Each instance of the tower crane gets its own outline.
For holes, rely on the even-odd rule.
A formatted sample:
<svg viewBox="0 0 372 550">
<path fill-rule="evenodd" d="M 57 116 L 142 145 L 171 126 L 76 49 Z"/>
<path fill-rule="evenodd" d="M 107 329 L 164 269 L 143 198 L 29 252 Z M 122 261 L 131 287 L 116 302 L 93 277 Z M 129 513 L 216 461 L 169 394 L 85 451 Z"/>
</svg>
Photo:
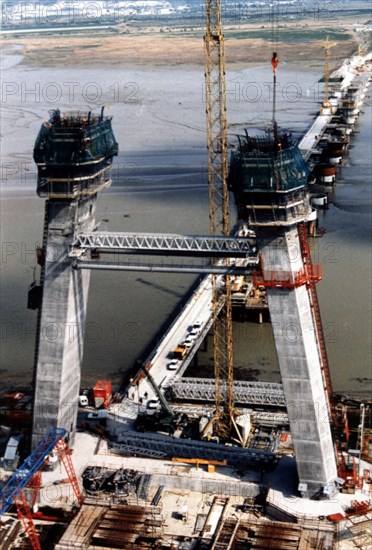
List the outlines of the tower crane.
<svg viewBox="0 0 372 550">
<path fill-rule="evenodd" d="M 214 236 L 221 235 L 230 236 L 230 216 L 229 193 L 227 185 L 228 167 L 227 134 L 225 70 L 224 37 L 222 32 L 221 11 L 221 0 L 206 0 L 206 33 L 204 37 L 205 51 L 205 88 L 207 133 L 209 208 L 210 233 Z M 229 275 L 225 276 L 223 285 L 225 296 L 221 295 L 218 276 L 212 275 L 212 304 L 214 327 L 215 413 L 214 420 L 217 433 L 223 437 L 228 437 L 234 420 L 233 371 L 232 315 L 231 308 L 231 281 Z M 227 381 L 227 395 L 222 394 L 222 379 Z"/>
<path fill-rule="evenodd" d="M 338 44 L 336 42 L 332 43 L 329 42 L 329 38 L 328 35 L 324 44 L 324 53 L 325 57 L 324 66 L 324 83 L 323 98 L 323 102 L 321 108 L 322 115 L 325 110 L 329 109 L 329 112 L 332 113 L 332 107 L 331 103 L 329 99 L 329 88 L 330 66 L 330 49 Z"/>
</svg>

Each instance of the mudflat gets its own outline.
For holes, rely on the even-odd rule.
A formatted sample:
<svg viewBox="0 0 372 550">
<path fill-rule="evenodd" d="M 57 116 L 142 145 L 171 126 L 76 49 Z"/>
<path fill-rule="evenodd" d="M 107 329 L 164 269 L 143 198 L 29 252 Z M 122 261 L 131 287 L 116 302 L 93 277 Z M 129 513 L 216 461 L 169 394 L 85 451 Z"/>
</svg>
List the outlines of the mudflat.
<svg viewBox="0 0 372 550">
<path fill-rule="evenodd" d="M 66 32 L 53 31 L 53 39 L 48 33 L 37 33 L 30 35 L 14 35 L 3 39 L 0 43 L 0 48 L 12 43 L 17 43 L 22 49 L 16 53 L 24 55 L 22 63 L 27 65 L 43 67 L 70 66 L 127 66 L 136 65 L 167 66 L 196 64 L 203 65 L 204 61 L 203 37 L 204 31 L 203 27 L 186 30 L 176 29 L 166 32 L 159 27 L 147 27 L 143 29 L 129 32 L 118 28 L 91 31 L 85 30 L 73 30 Z M 328 32 L 327 27 L 304 24 L 301 28 L 289 25 L 278 30 L 276 48 L 280 53 L 280 60 L 293 63 L 302 63 L 308 67 L 318 65 L 324 58 L 324 39 Z M 239 25 L 225 28 L 226 63 L 243 63 L 247 66 L 252 63 L 266 62 L 273 48 L 270 26 Z M 336 64 L 357 50 L 357 38 L 354 31 L 348 29 L 335 35 L 336 45 L 332 51 L 332 58 Z"/>
</svg>

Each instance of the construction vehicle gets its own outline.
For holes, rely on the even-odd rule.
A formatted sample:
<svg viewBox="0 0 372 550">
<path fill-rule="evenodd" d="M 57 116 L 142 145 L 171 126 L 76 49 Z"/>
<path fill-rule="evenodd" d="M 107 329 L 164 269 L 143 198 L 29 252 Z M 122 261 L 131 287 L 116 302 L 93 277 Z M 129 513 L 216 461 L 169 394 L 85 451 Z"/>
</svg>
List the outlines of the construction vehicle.
<svg viewBox="0 0 372 550">
<path fill-rule="evenodd" d="M 179 344 L 175 349 L 173 352 L 173 357 L 176 359 L 182 360 L 187 354 L 188 352 L 188 347 L 184 344 Z"/>
<path fill-rule="evenodd" d="M 162 410 L 152 413 L 148 411 L 138 414 L 136 422 L 136 429 L 139 431 L 160 431 L 168 433 L 169 435 L 173 435 L 173 434 L 180 423 L 184 416 L 174 412 L 162 393 L 151 374 L 149 372 L 145 364 L 140 363 L 140 366 L 156 395 Z"/>
</svg>

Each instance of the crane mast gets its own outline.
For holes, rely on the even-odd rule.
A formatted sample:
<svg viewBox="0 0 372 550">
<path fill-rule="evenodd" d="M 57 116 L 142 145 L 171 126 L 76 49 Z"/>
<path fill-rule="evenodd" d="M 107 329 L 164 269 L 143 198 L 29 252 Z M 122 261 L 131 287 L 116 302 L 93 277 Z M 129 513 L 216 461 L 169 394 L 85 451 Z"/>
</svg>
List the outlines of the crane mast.
<svg viewBox="0 0 372 550">
<path fill-rule="evenodd" d="M 205 83 L 206 105 L 208 161 L 208 173 L 210 233 L 214 236 L 221 235 L 230 236 L 230 218 L 229 195 L 227 184 L 228 168 L 227 133 L 225 68 L 224 39 L 222 31 L 220 0 L 206 0 L 206 33 L 204 37 L 205 51 Z M 233 385 L 233 355 L 231 301 L 231 284 L 230 277 L 226 275 L 223 286 L 218 284 L 221 280 L 216 276 L 212 276 L 212 302 L 214 325 L 214 363 L 215 385 L 215 423 L 221 436 L 226 436 L 230 433 L 231 424 L 234 420 Z M 227 395 L 222 394 L 222 379 L 227 380 Z M 224 288 L 225 296 L 222 296 L 219 286 Z M 224 303 L 220 312 L 221 301 Z"/>
<path fill-rule="evenodd" d="M 323 102 L 321 108 L 322 115 L 324 111 L 329 110 L 330 113 L 332 113 L 332 105 L 329 98 L 329 89 L 330 67 L 330 49 L 338 44 L 337 43 L 329 43 L 329 39 L 328 35 L 324 44 L 324 77 Z"/>
</svg>

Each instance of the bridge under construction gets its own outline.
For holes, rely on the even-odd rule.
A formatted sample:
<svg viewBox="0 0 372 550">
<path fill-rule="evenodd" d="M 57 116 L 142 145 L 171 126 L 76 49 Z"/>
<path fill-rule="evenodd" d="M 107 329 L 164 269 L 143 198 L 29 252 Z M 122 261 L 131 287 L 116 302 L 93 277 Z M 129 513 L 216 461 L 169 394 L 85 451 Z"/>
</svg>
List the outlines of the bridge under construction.
<svg viewBox="0 0 372 550">
<path fill-rule="evenodd" d="M 312 264 L 307 239 L 307 224 L 314 219 L 307 185 L 308 169 L 303 157 L 315 147 L 321 129 L 330 122 L 329 115 L 322 113 L 316 125 L 311 128 L 298 147 L 275 128 L 273 138 L 252 138 L 247 135 L 233 154 L 228 175 L 224 173 L 224 184 L 234 194 L 240 226 L 235 234 L 189 235 L 141 233 L 100 232 L 95 227 L 94 213 L 98 193 L 110 184 L 110 167 L 118 148 L 112 130 L 110 118 L 84 113 L 61 114 L 56 110 L 47 124 L 43 125 L 35 145 L 34 157 L 38 167 L 38 194 L 46 199 L 43 246 L 40 251 L 41 277 L 39 285 L 34 285 L 30 295 L 30 306 L 38 310 L 38 339 L 35 356 L 35 385 L 33 427 L 33 446 L 48 433 L 51 426 L 67 429 L 69 442 L 73 445 L 76 425 L 90 269 L 206 273 L 183 310 L 153 352 L 144 362 L 151 371 L 151 379 L 140 370 L 128 386 L 128 395 L 142 407 L 151 402 L 159 404 L 159 390 L 177 403 L 213 404 L 212 417 L 225 405 L 223 422 L 231 423 L 243 450 L 234 452 L 241 462 L 252 463 L 251 450 L 244 448 L 241 423 L 245 415 L 236 415 L 230 406 L 258 407 L 286 408 L 295 452 L 301 492 L 305 497 L 327 490 L 337 479 L 337 459 L 331 427 L 335 420 L 332 401 L 332 390 L 315 284 L 322 277 L 319 267 Z M 182 377 L 211 327 L 216 334 L 216 321 L 232 314 L 225 309 L 231 301 L 231 280 L 249 275 L 257 287 L 265 288 L 283 384 L 232 380 L 230 367 L 222 367 L 214 380 Z M 118 441 L 131 452 L 149 452 L 149 445 L 139 433 L 122 433 Z M 43 326 L 57 322 L 60 327 L 74 326 L 74 339 L 64 328 L 62 336 L 52 342 L 41 337 Z M 182 456 L 203 455 L 204 442 L 185 443 L 180 441 L 174 452 Z M 154 452 L 171 454 L 169 443 L 153 434 Z M 174 350 L 189 337 L 190 327 L 197 326 L 188 344 L 182 344 L 180 356 L 169 366 Z M 68 161 L 75 150 L 81 155 L 79 163 Z M 209 438 L 213 436 L 212 424 L 207 422 L 205 428 Z M 221 361 L 221 339 L 216 360 Z M 94 136 L 95 150 L 88 153 Z"/>
<path fill-rule="evenodd" d="M 372 56 L 354 58 L 334 97 L 330 97 L 327 73 L 321 113 L 299 144 L 276 125 L 276 79 L 279 60 L 277 50 L 272 53 L 273 84 L 273 113 L 270 130 L 263 136 L 240 135 L 228 161 L 224 47 L 220 0 L 206 0 L 205 67 L 210 235 L 100 231 L 95 220 L 97 196 L 111 184 L 111 167 L 118 150 L 111 116 L 85 111 L 62 113 L 56 108 L 42 125 L 34 146 L 34 159 L 38 169 L 37 194 L 46 201 L 42 245 L 37 251 L 41 279 L 30 288 L 28 306 L 37 311 L 37 339 L 35 352 L 32 441 L 32 453 L 5 484 L 1 504 L 2 514 L 15 504 L 34 550 L 42 549 L 34 524 L 38 512 L 33 511 L 41 485 L 41 468 L 53 468 L 56 451 L 69 476 L 46 484 L 48 499 L 59 487 L 56 499 L 65 499 L 65 483 L 73 486 L 72 520 L 55 548 L 190 548 L 198 546 L 214 549 L 235 547 L 302 549 L 309 547 L 332 548 L 336 522 L 349 522 L 352 533 L 354 515 L 366 522 L 372 517 L 370 503 L 353 501 L 347 491 L 365 487 L 371 478 L 357 474 L 353 455 L 352 475 L 340 440 L 348 431 L 345 415 L 335 407 L 316 285 L 322 278 L 321 265 L 313 264 L 307 236 L 317 217 L 310 198 L 310 178 L 316 176 L 323 182 L 337 172 L 335 165 L 347 147 L 346 129 L 350 131 L 370 79 L 362 74 L 350 80 L 350 72 L 359 72 Z M 89 413 L 79 408 L 80 381 L 90 274 L 91 270 L 191 273 L 201 274 L 185 305 L 149 355 L 137 363 L 120 402 Z M 251 288 L 264 294 L 270 317 L 282 383 L 234 379 L 232 306 L 245 298 Z M 187 377 L 187 369 L 210 333 L 213 337 L 213 379 Z M 255 522 L 265 505 L 274 516 L 291 524 L 280 527 L 266 518 Z M 230 197 L 236 204 L 237 222 L 233 230 L 230 221 Z M 93 443 L 86 431 L 77 431 L 83 417 L 83 427 L 99 436 Z M 72 455 L 79 471 L 76 475 L 69 448 L 85 449 Z M 58 334 L 46 339 L 47 327 L 58 327 Z M 288 482 L 295 480 L 296 490 L 287 493 Z M 158 504 L 168 490 L 163 510 Z M 209 479 L 198 468 L 206 466 Z M 183 520 L 175 529 L 173 519 Z M 24 490 L 32 491 L 27 501 Z M 216 467 L 227 468 L 221 474 Z"/>
</svg>

